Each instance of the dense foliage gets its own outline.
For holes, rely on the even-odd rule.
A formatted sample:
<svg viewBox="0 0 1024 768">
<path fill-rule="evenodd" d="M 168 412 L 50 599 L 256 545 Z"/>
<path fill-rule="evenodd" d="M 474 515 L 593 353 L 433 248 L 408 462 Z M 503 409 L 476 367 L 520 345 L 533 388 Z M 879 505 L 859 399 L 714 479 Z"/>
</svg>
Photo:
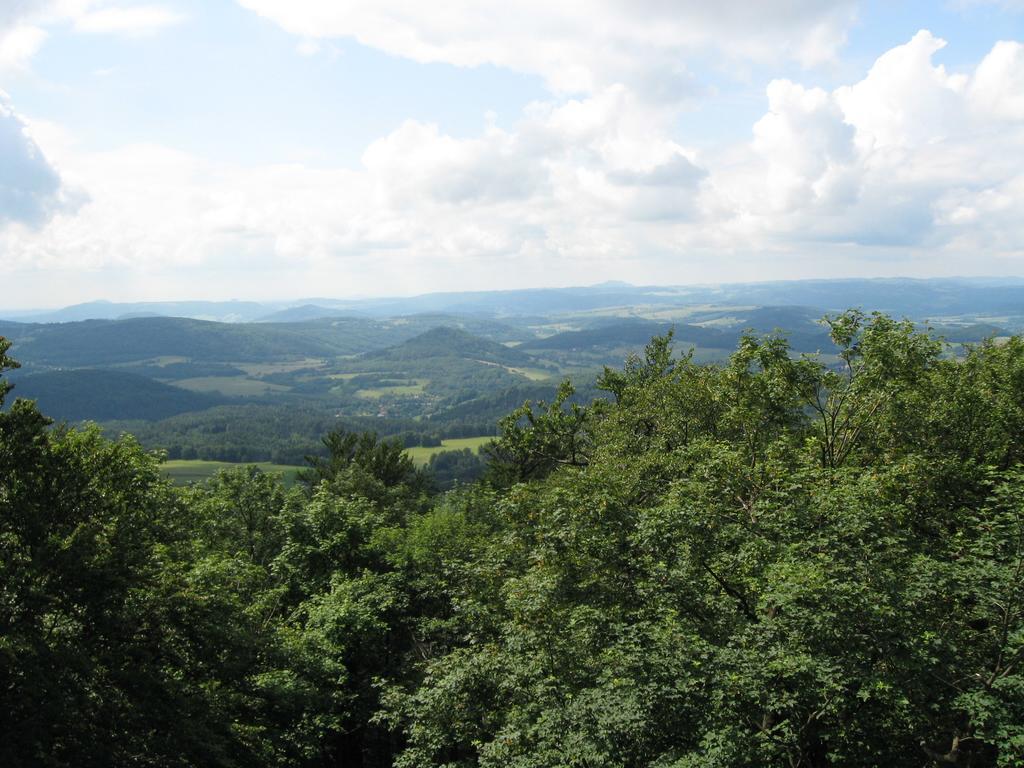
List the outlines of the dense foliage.
<svg viewBox="0 0 1024 768">
<path fill-rule="evenodd" d="M 394 440 L 331 430 L 300 486 L 288 490 L 254 468 L 222 473 L 207 485 L 177 491 L 160 478 L 157 461 L 128 437 L 112 443 L 93 430 L 52 429 L 31 403 L 17 400 L 0 418 L 0 762 L 12 766 L 581 766 L 1018 766 L 1024 755 L 1024 340 L 981 344 L 959 359 L 907 322 L 849 312 L 828 322 L 839 364 L 793 354 L 782 338 L 746 336 L 726 365 L 706 366 L 673 354 L 671 336 L 659 337 L 621 370 L 606 370 L 599 383 L 609 398 L 582 405 L 565 385 L 549 403 L 527 404 L 504 419 L 483 480 L 440 494 Z M 10 366 L 6 342 L 0 341 L 0 368 Z"/>
<path fill-rule="evenodd" d="M 72 421 L 126 419 L 165 419 L 184 413 L 206 410 L 226 402 L 225 398 L 215 395 L 193 392 L 154 380 L 146 376 L 115 370 L 79 369 L 51 371 L 34 374 L 18 379 L 18 396 L 37 401 L 38 407 L 54 419 Z"/>
</svg>

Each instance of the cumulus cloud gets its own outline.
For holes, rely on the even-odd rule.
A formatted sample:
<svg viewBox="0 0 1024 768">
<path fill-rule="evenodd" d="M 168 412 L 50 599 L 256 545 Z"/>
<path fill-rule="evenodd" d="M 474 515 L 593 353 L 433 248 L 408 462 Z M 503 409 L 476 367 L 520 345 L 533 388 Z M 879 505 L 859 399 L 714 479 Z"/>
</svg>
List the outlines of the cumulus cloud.
<svg viewBox="0 0 1024 768">
<path fill-rule="evenodd" d="M 709 50 L 734 60 L 777 63 L 780 50 L 807 66 L 835 59 L 855 12 L 846 2 L 702 2 L 654 0 L 516 4 L 451 1 L 417 6 L 384 0 L 338 4 L 322 0 L 237 0 L 241 4 L 304 39 L 345 37 L 412 60 L 470 66 L 491 64 L 542 76 L 554 93 L 583 93 L 577 100 L 532 107 L 512 132 L 491 129 L 478 140 L 454 140 L 435 128 L 411 122 L 369 148 L 364 158 L 379 203 L 406 211 L 429 202 L 473 209 L 518 206 L 533 238 L 562 253 L 574 252 L 573 236 L 551 236 L 558 224 L 543 215 L 552 208 L 588 227 L 587 248 L 634 253 L 643 248 L 664 254 L 698 248 L 805 251 L 814 243 L 903 251 L 963 247 L 972 239 L 1012 249 L 1013 239 L 992 234 L 1005 231 L 1018 207 L 1024 90 L 1024 48 L 1017 42 L 999 42 L 972 73 L 949 72 L 933 60 L 945 42 L 924 31 L 881 56 L 861 81 L 831 91 L 781 79 L 767 87 L 768 112 L 752 128 L 752 141 L 700 157 L 674 141 L 679 114 L 668 107 L 693 88 L 686 61 Z"/>
<path fill-rule="evenodd" d="M 999 41 L 979 66 L 971 82 L 969 95 L 973 105 L 979 113 L 1009 121 L 1024 121 L 1024 45 L 1014 41 Z"/>
<path fill-rule="evenodd" d="M 393 280 L 427 261 L 437 269 L 478 276 L 515 256 L 512 272 L 540 274 L 555 253 L 578 264 L 604 253 L 616 260 L 640 228 L 654 220 L 691 216 L 703 171 L 695 165 L 693 154 L 664 137 L 666 113 L 640 112 L 625 89 L 617 87 L 591 98 L 560 104 L 536 104 L 511 131 L 491 125 L 477 138 L 459 139 L 446 135 L 435 125 L 410 120 L 365 149 L 361 170 L 315 169 L 292 165 L 248 169 L 213 164 L 161 147 L 142 145 L 96 155 L 69 156 L 67 166 L 76 179 L 86 180 L 91 200 L 75 216 L 60 215 L 38 236 L 10 233 L 0 245 L 9 255 L 7 266 L 61 269 L 140 265 L 156 268 L 218 260 L 220 253 L 307 269 L 342 263 L 366 280 Z"/>
<path fill-rule="evenodd" d="M 60 157 L 62 170 L 89 190 L 90 198 L 75 215 L 60 211 L 37 233 L 13 226 L 0 231 L 1 269 L 219 268 L 273 281 L 266 292 L 414 291 L 487 285 L 520 285 L 620 278 L 666 282 L 862 273 L 1019 272 L 1024 264 L 1024 115 L 1020 101 L 1024 59 L 1018 42 L 999 42 L 971 71 L 950 72 L 934 61 L 944 42 L 925 31 L 880 56 L 860 80 L 831 90 L 779 78 L 765 88 L 765 114 L 751 125 L 750 139 L 701 153 L 681 142 L 679 106 L 653 99 L 624 83 L 605 84 L 575 98 L 557 97 L 530 105 L 516 122 L 502 128 L 489 119 L 478 136 L 455 137 L 430 122 L 408 120 L 364 149 L 361 167 L 316 169 L 295 164 L 246 168 L 204 160 L 163 147 L 138 145 L 100 154 L 51 151 L 52 137 L 37 135 L 45 151 Z"/>
<path fill-rule="evenodd" d="M 79 31 L 133 35 L 148 34 L 181 20 L 181 16 L 154 5 L 115 6 L 100 0 L 6 0 L 0 4 L 0 75 L 25 68 L 47 38 L 46 26 L 70 23 Z M 83 200 L 84 192 L 69 190 L 56 169 L 27 129 L 25 118 L 16 113 L 6 94 L 0 91 L 0 225 L 15 224 L 38 228 L 57 213 L 75 210 Z"/>
<path fill-rule="evenodd" d="M 0 91 L 0 224 L 15 223 L 38 228 L 57 211 L 73 206 L 74 202 L 63 187 L 60 176 L 45 157 L 37 144 L 28 134 L 23 120 L 10 108 L 6 96 Z"/>
<path fill-rule="evenodd" d="M 1024 212 L 1019 191 L 1024 175 L 1024 120 L 1020 100 L 1024 63 L 1019 43 L 998 43 L 972 73 L 949 73 L 932 58 L 946 43 L 923 30 L 907 43 L 882 54 L 862 81 L 828 92 L 778 80 L 768 86 L 769 112 L 754 126 L 754 140 L 732 159 L 732 165 L 713 175 L 705 197 L 706 206 L 722 217 L 722 228 L 733 235 L 856 243 L 863 245 L 916 246 L 937 249 L 973 241 L 991 246 L 1012 216 Z M 1002 238 L 1002 247 L 1013 247 L 1011 238 Z"/>
<path fill-rule="evenodd" d="M 774 0 L 752 3 L 745 0 L 572 0 L 561 2 L 530 0 L 512 3 L 495 0 L 441 0 L 429 3 L 412 3 L 401 0 L 237 0 L 241 5 L 269 19 L 302 38 L 349 37 L 365 45 L 420 62 L 443 62 L 460 66 L 494 65 L 541 76 L 556 92 L 591 93 L 621 82 L 652 99 L 675 99 L 694 88 L 685 62 L 688 55 L 709 51 L 731 60 L 779 61 L 781 52 L 807 66 L 833 60 L 854 17 L 855 3 L 850 0 Z"/>
</svg>

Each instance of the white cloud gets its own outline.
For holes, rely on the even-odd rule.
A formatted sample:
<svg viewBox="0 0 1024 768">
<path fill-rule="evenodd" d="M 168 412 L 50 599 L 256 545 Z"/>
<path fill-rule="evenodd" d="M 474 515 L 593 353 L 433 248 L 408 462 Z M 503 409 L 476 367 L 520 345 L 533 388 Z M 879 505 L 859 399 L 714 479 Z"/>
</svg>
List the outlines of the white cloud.
<svg viewBox="0 0 1024 768">
<path fill-rule="evenodd" d="M 542 76 L 556 92 L 594 92 L 619 82 L 650 98 L 673 99 L 693 89 L 685 57 L 713 51 L 717 57 L 738 61 L 752 60 L 777 63 L 788 56 L 808 66 L 832 60 L 845 40 L 846 30 L 853 20 L 855 3 L 850 0 L 775 0 L 752 3 L 747 0 L 585 0 L 523 0 L 513 3 L 496 0 L 441 0 L 424 4 L 399 0 L 237 0 L 242 5 L 305 39 L 348 37 L 391 54 L 422 62 L 443 62 L 461 66 L 489 64 Z"/>
<path fill-rule="evenodd" d="M 181 22 L 186 17 L 159 5 L 112 5 L 106 0 L 0 0 L 0 74 L 24 68 L 48 37 L 47 27 L 70 24 L 79 32 L 99 34 L 116 34 L 128 36 L 148 35 Z"/>
<path fill-rule="evenodd" d="M 143 36 L 153 34 L 165 28 L 179 24 L 184 20 L 184 16 L 160 6 L 146 5 L 145 6 L 109 7 L 102 7 L 79 14 L 74 17 L 74 26 L 76 30 L 90 33 L 119 34 L 131 36 Z"/>
<path fill-rule="evenodd" d="M 29 25 L 19 25 L 5 32 L 0 27 L 0 73 L 23 69 L 43 44 L 47 37 L 47 33 L 41 28 Z"/>
<path fill-rule="evenodd" d="M 946 73 L 945 67 L 932 65 L 932 57 L 947 44 L 926 31 L 921 31 L 909 42 L 887 52 L 878 59 L 864 80 L 854 85 L 837 89 L 835 96 L 847 120 L 857 128 L 857 142 L 862 150 L 907 148 L 921 146 L 963 130 L 963 119 L 966 115 L 963 105 L 963 95 L 969 79 L 966 75 Z"/>
<path fill-rule="evenodd" d="M 291 277 L 326 274 L 348 281 L 344 290 L 418 290 L 425 285 L 478 284 L 504 274 L 507 284 L 544 280 L 545 273 L 570 264 L 588 274 L 605 260 L 604 275 L 611 276 L 628 250 L 650 240 L 650 232 L 695 215 L 694 202 L 704 172 L 695 165 L 695 155 L 665 137 L 669 113 L 643 106 L 623 88 L 615 87 L 588 99 L 561 104 L 536 104 L 511 131 L 491 126 L 478 138 L 455 139 L 429 124 L 410 121 L 365 149 L 361 170 L 318 170 L 292 165 L 248 169 L 211 163 L 161 147 L 141 145 L 101 154 L 81 154 L 67 148 L 59 134 L 40 132 L 40 140 L 60 158 L 69 178 L 88 187 L 91 200 L 75 214 L 58 214 L 43 232 L 32 235 L 15 228 L 0 234 L 7 270 L 139 269 L 160 270 L 233 261 L 246 274 L 287 272 Z"/>
<path fill-rule="evenodd" d="M 46 12 L 52 8 L 53 3 L 49 0 L 10 0 L 0 4 L 0 75 L 24 68 L 46 39 L 47 33 L 36 24 L 45 17 Z"/>
<path fill-rule="evenodd" d="M 946 43 L 922 31 L 909 42 L 882 55 L 861 82 L 828 93 L 781 80 L 768 87 L 769 113 L 755 125 L 755 141 L 735 153 L 729 164 L 713 173 L 703 203 L 720 218 L 728 235 L 772 242 L 843 242 L 861 245 L 927 249 L 938 260 L 946 253 L 977 246 L 971 269 L 980 267 L 986 251 L 999 250 L 1020 255 L 1020 241 L 1005 235 L 1014 218 L 1024 214 L 1024 116 L 1020 110 L 1020 86 L 1024 65 L 1017 43 L 998 43 L 971 75 L 951 73 L 932 63 L 932 57 Z"/>
<path fill-rule="evenodd" d="M 0 182 L 0 225 L 13 224 L 31 228 L 41 227 L 56 211 L 72 208 L 75 202 L 63 186 L 59 175 L 27 132 L 24 121 L 9 107 L 6 96 L 0 91 Z"/>
<path fill-rule="evenodd" d="M 874 273 L 1021 272 L 1024 264 L 1024 117 L 1020 102 L 1024 63 L 1020 43 L 998 43 L 972 72 L 950 72 L 932 61 L 943 42 L 925 31 L 880 57 L 861 80 L 829 91 L 780 78 L 766 87 L 766 113 L 751 126 L 751 140 L 701 153 L 679 142 L 679 122 L 686 114 L 625 84 L 607 84 L 581 96 L 531 104 L 516 123 L 501 128 L 491 120 L 476 137 L 454 137 L 428 122 L 408 121 L 365 148 L 360 169 L 315 169 L 294 164 L 245 168 L 206 161 L 163 147 L 139 145 L 99 154 L 79 153 L 49 127 L 32 125 L 32 133 L 69 181 L 88 190 L 91 199 L 76 213 L 58 211 L 38 233 L 15 225 L 0 230 L 1 270 L 118 270 L 167 276 L 192 268 L 228 275 L 218 290 L 237 292 L 237 274 L 245 275 L 243 292 L 344 294 L 577 282 L 615 278 L 664 282 Z"/>
<path fill-rule="evenodd" d="M 999 41 L 978 67 L 970 86 L 970 97 L 977 110 L 995 117 L 1010 121 L 1024 121 L 1024 46 L 1020 42 L 1008 41 Z"/>
</svg>

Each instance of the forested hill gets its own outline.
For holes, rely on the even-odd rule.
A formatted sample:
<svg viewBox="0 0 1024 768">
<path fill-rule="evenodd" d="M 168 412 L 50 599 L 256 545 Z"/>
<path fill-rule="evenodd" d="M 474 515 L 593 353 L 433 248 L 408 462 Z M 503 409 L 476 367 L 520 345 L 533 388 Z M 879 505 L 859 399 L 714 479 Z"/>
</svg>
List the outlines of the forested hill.
<svg viewBox="0 0 1024 768">
<path fill-rule="evenodd" d="M 440 495 L 398 442 L 333 429 L 299 485 L 290 489 L 254 467 L 221 473 L 204 486 L 176 490 L 132 437 L 105 441 L 97 429 L 51 429 L 31 401 L 17 400 L 0 416 L 0 766 L 76 765 L 518 768 L 941 766 L 1008 768 L 1024 763 L 1024 339 L 988 341 L 956 357 L 910 323 L 849 313 L 830 321 L 836 361 L 798 356 L 777 336 L 744 336 L 724 365 L 701 366 L 660 337 L 598 382 L 605 399 L 579 404 L 566 384 L 553 402 L 521 406 L 504 419 L 483 480 Z M 0 338 L 0 371 L 14 364 Z"/>
<path fill-rule="evenodd" d="M 535 362 L 530 356 L 513 348 L 476 336 L 458 328 L 446 327 L 437 327 L 393 347 L 366 355 L 365 359 L 396 361 L 453 357 L 473 361 L 512 366 L 529 365 Z"/>
<path fill-rule="evenodd" d="M 303 322 L 335 317 L 351 316 L 352 312 L 342 309 L 338 309 L 311 304 L 305 304 L 271 312 L 258 318 L 258 322 Z"/>
<path fill-rule="evenodd" d="M 223 397 L 193 392 L 158 382 L 144 376 L 116 370 L 79 369 L 39 373 L 17 378 L 16 396 L 37 401 L 38 407 L 54 419 L 71 421 L 129 419 L 161 419 L 184 413 L 205 410 L 227 402 Z"/>
<path fill-rule="evenodd" d="M 380 320 L 348 317 L 281 323 L 227 323 L 170 317 L 152 317 L 45 324 L 0 322 L 0 334 L 13 341 L 23 362 L 46 366 L 91 367 L 122 364 L 162 358 L 179 358 L 197 362 L 233 361 L 254 363 L 311 358 L 328 358 L 358 354 L 393 346 L 442 325 L 502 339 L 522 338 L 524 334 L 494 320 L 425 315 Z"/>
<path fill-rule="evenodd" d="M 583 330 L 565 331 L 527 342 L 525 346 L 529 349 L 540 350 L 550 349 L 561 350 L 586 349 L 614 347 L 629 347 L 646 343 L 652 336 L 665 334 L 674 327 L 672 323 L 662 323 L 651 321 L 634 320 L 625 322 L 609 323 Z M 713 336 L 716 342 L 721 342 L 725 335 L 722 331 L 701 328 L 702 336 Z"/>
<path fill-rule="evenodd" d="M 73 323 L 5 325 L 0 330 L 16 342 L 19 355 L 27 361 L 62 366 L 91 366 L 115 364 L 160 357 L 178 357 L 200 361 L 261 361 L 336 353 L 336 348 L 327 341 L 297 332 L 293 327 L 218 323 L 181 318 L 149 317 L 113 321 L 99 320 Z"/>
</svg>

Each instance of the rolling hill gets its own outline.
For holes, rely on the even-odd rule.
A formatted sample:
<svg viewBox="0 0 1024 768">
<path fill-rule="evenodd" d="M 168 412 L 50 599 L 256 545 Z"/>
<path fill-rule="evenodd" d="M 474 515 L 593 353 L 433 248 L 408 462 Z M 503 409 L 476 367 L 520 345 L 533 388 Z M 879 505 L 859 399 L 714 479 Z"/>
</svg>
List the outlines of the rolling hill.
<svg viewBox="0 0 1024 768">
<path fill-rule="evenodd" d="M 429 330 L 388 349 L 364 355 L 362 359 L 395 362 L 427 360 L 434 358 L 459 358 L 472 361 L 508 366 L 528 366 L 536 363 L 535 359 L 519 350 L 473 334 L 458 328 L 443 326 Z"/>
<path fill-rule="evenodd" d="M 15 378 L 14 397 L 36 400 L 43 412 L 56 419 L 69 421 L 127 419 L 157 420 L 189 412 L 201 411 L 228 402 L 225 398 L 192 392 L 138 375 L 113 370 L 79 369 L 32 374 Z"/>
<path fill-rule="evenodd" d="M 338 354 L 337 348 L 325 340 L 300 333 L 288 326 L 219 323 L 182 318 L 148 317 L 112 321 L 102 320 L 49 324 L 3 324 L 0 333 L 13 340 L 16 357 L 22 362 L 65 367 L 106 366 L 164 357 L 179 357 L 199 361 L 266 361 Z"/>
</svg>

